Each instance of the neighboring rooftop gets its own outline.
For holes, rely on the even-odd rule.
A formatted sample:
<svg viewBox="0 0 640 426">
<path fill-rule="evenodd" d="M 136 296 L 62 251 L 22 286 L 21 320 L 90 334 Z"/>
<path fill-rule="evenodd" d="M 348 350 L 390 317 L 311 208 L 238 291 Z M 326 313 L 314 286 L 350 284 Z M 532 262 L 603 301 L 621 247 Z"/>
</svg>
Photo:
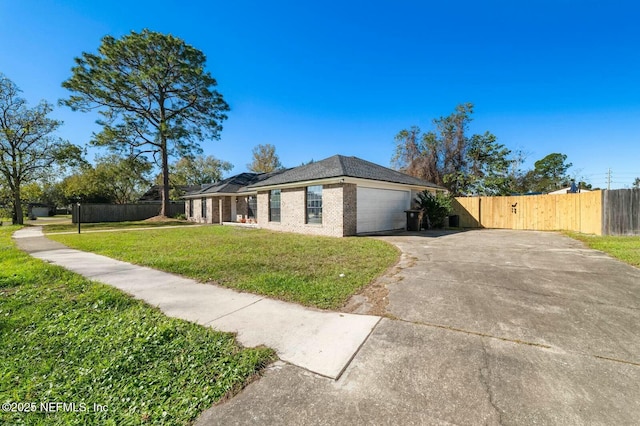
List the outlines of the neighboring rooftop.
<svg viewBox="0 0 640 426">
<path fill-rule="evenodd" d="M 323 160 L 294 168 L 286 170 L 273 176 L 248 185 L 249 189 L 257 188 L 267 186 L 338 177 L 349 177 L 428 187 L 437 188 L 441 188 L 440 186 L 379 165 L 356 157 L 349 157 L 336 155 Z"/>
<path fill-rule="evenodd" d="M 162 185 L 153 185 L 150 189 L 139 198 L 138 201 L 143 202 L 154 202 L 162 200 Z M 186 193 L 200 189 L 202 187 L 199 185 L 177 185 L 175 189 L 182 193 Z M 172 189 L 175 187 L 170 187 Z"/>
</svg>

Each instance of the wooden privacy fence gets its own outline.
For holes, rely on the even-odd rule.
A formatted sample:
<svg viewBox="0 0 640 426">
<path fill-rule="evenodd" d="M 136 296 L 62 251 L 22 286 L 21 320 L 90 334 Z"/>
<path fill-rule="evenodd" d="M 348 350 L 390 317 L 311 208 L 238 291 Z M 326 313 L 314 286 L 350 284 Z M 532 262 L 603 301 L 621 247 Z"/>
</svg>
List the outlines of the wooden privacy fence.
<svg viewBox="0 0 640 426">
<path fill-rule="evenodd" d="M 602 233 L 606 235 L 640 235 L 640 189 L 624 189 L 622 190 L 612 190 L 604 191 L 603 200 L 603 210 Z"/>
<path fill-rule="evenodd" d="M 473 227 L 531 230 L 567 230 L 602 235 L 603 199 L 602 190 L 575 194 L 486 197 L 457 197 L 453 203 L 454 214 L 459 215 L 459 223 L 461 227 Z"/>
<path fill-rule="evenodd" d="M 459 226 L 473 228 L 477 227 L 531 230 L 566 230 L 599 235 L 640 235 L 640 189 L 623 189 L 587 192 L 574 194 L 519 196 L 489 197 L 458 197 L 453 201 L 454 213 L 459 216 Z"/>
<path fill-rule="evenodd" d="M 144 220 L 158 215 L 160 211 L 161 207 L 160 203 L 142 203 L 138 204 L 81 204 L 81 223 L 113 222 L 134 221 Z M 179 214 L 185 214 L 185 206 L 184 202 L 172 202 L 169 206 L 169 210 L 166 216 L 173 217 Z M 78 207 L 74 204 L 72 214 L 72 223 L 78 223 Z"/>
</svg>

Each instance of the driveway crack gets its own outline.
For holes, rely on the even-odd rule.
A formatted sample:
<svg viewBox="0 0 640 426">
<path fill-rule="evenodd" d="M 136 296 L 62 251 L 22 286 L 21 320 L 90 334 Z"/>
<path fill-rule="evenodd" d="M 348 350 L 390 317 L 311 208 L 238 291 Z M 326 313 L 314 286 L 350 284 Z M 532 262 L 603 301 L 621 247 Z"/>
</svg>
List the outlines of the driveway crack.
<svg viewBox="0 0 640 426">
<path fill-rule="evenodd" d="M 514 288 L 504 286 L 489 284 L 478 283 L 474 283 L 473 284 L 481 287 L 485 287 L 496 288 L 516 292 L 521 292 L 534 295 L 551 298 L 573 301 L 575 301 L 575 298 L 563 296 L 562 295 L 539 292 L 526 289 Z M 597 305 L 610 307 L 627 309 L 634 310 L 640 310 L 640 308 L 633 306 L 629 306 L 619 305 L 593 300 L 586 301 L 577 301 L 581 303 L 588 305 Z M 464 283 L 467 284 L 472 284 L 472 283 Z"/>
<path fill-rule="evenodd" d="M 481 342 L 482 349 L 483 353 L 482 357 L 483 361 L 483 365 L 479 368 L 479 378 L 481 383 L 485 389 L 489 402 L 494 410 L 498 418 L 497 420 L 497 424 L 502 425 L 502 411 L 498 407 L 496 403 L 490 383 L 491 377 L 491 372 L 489 356 L 484 342 Z"/>
<path fill-rule="evenodd" d="M 437 328 L 454 332 L 458 332 L 481 337 L 495 339 L 507 342 L 531 346 L 547 349 L 551 349 L 551 346 L 543 344 L 504 337 L 497 336 L 477 331 L 468 330 L 450 326 L 420 321 L 415 321 L 399 318 L 392 315 L 386 315 L 386 317 L 390 319 L 423 326 Z"/>
</svg>

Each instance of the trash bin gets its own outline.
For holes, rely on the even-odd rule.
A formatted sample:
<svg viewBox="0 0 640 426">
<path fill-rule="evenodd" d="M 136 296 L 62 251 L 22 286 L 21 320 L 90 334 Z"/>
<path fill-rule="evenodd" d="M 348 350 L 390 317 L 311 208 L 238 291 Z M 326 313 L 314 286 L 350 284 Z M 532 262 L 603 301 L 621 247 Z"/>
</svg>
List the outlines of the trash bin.
<svg viewBox="0 0 640 426">
<path fill-rule="evenodd" d="M 420 210 L 408 210 L 406 211 L 405 211 L 407 215 L 407 225 L 406 227 L 407 231 L 419 231 L 420 229 Z"/>
<path fill-rule="evenodd" d="M 450 216 L 449 217 L 449 227 L 455 227 L 455 228 L 459 227 L 459 215 L 452 215 Z"/>
</svg>

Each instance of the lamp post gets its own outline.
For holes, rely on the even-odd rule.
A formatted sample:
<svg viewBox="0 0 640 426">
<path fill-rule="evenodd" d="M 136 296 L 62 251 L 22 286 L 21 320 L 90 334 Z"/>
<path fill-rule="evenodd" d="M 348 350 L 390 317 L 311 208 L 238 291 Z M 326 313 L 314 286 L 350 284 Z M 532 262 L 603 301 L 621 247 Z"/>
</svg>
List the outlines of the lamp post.
<svg viewBox="0 0 640 426">
<path fill-rule="evenodd" d="M 78 230 L 78 234 L 82 233 L 81 232 L 81 204 L 79 200 L 77 203 L 77 216 Z"/>
</svg>

